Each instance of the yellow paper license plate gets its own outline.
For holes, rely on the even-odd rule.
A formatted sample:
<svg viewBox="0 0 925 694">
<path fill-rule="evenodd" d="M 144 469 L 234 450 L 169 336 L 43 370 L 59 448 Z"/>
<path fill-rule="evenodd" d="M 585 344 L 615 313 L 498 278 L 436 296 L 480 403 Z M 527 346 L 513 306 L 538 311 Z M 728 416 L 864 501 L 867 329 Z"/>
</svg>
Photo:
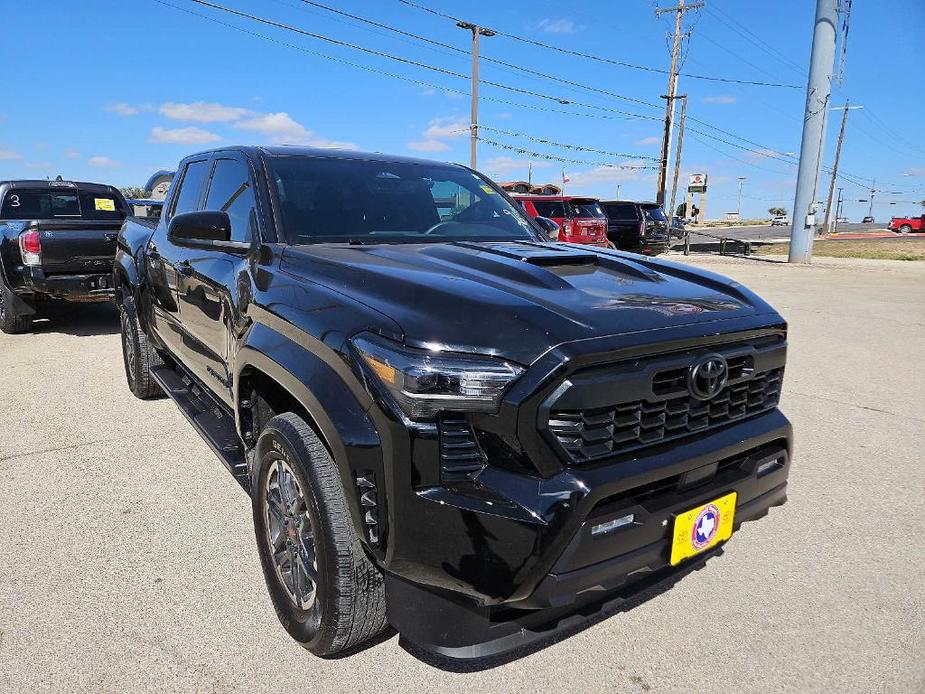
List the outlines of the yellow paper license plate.
<svg viewBox="0 0 925 694">
<path fill-rule="evenodd" d="M 673 566 L 688 558 L 707 550 L 730 538 L 732 534 L 737 494 L 733 492 L 722 497 L 676 516 L 674 524 L 670 563 Z"/>
</svg>

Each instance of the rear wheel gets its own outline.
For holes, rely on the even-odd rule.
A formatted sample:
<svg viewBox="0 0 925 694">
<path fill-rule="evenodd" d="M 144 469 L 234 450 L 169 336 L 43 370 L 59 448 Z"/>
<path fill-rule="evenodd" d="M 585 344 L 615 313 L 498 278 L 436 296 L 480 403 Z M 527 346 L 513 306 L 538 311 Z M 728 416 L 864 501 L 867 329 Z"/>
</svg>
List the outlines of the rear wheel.
<svg viewBox="0 0 925 694">
<path fill-rule="evenodd" d="M 900 232 L 904 234 L 909 234 L 912 230 L 912 229 L 910 225 L 906 224 L 907 225 L 902 225 L 900 228 Z"/>
<path fill-rule="evenodd" d="M 381 574 L 365 554 L 350 518 L 344 491 L 337 468 L 325 446 L 304 420 L 291 412 L 272 417 L 262 432 L 255 451 L 252 476 L 252 504 L 256 541 L 270 597 L 280 622 L 291 636 L 317 656 L 334 656 L 374 637 L 386 627 L 384 582 Z"/>
<path fill-rule="evenodd" d="M 129 309 L 124 303 L 120 303 L 119 308 L 122 350 L 127 383 L 133 394 L 140 399 L 149 399 L 163 395 L 163 391 L 150 374 L 150 368 L 164 364 L 161 358 L 151 346 L 142 330 L 134 311 Z"/>
<path fill-rule="evenodd" d="M 32 315 L 18 315 L 14 306 L 12 290 L 7 287 L 4 281 L 0 278 L 0 331 L 7 334 L 17 334 L 27 332 L 32 327 Z"/>
</svg>

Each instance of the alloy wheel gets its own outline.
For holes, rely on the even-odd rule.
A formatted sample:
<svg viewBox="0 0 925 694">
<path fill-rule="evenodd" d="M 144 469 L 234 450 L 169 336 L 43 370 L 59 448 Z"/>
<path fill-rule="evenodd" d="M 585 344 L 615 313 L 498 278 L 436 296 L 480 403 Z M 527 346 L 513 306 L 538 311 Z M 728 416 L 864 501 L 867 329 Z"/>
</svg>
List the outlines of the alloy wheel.
<svg viewBox="0 0 925 694">
<path fill-rule="evenodd" d="M 134 346 L 132 327 L 127 312 L 123 310 L 121 313 L 121 326 L 123 349 L 126 365 L 127 374 L 130 382 L 134 382 L 135 377 L 136 357 Z"/>
<path fill-rule="evenodd" d="M 297 479 L 288 463 L 281 459 L 276 459 L 270 465 L 263 491 L 266 520 L 266 539 L 277 576 L 292 604 L 302 610 L 310 609 L 316 601 L 318 577 L 318 568 L 314 532 L 305 496 Z"/>
</svg>

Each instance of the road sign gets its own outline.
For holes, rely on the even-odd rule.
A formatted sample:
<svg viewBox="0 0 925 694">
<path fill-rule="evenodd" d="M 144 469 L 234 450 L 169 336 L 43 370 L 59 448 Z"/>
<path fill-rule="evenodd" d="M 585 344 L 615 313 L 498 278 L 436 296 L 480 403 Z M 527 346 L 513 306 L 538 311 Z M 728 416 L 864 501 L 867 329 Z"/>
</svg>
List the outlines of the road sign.
<svg viewBox="0 0 925 694">
<path fill-rule="evenodd" d="M 707 175 L 702 173 L 694 173 L 689 176 L 689 181 L 688 192 L 695 193 L 705 193 L 707 188 Z"/>
</svg>

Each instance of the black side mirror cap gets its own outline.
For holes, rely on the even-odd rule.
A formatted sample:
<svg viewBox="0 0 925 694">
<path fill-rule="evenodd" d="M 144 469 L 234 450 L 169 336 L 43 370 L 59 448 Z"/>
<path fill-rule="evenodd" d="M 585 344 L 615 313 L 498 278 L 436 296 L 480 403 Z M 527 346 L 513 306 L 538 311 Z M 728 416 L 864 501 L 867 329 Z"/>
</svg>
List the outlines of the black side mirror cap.
<svg viewBox="0 0 925 694">
<path fill-rule="evenodd" d="M 223 211 L 207 210 L 178 214 L 171 219 L 168 228 L 168 239 L 176 245 L 212 246 L 214 242 L 223 243 L 231 241 L 231 223 L 228 214 Z"/>
<path fill-rule="evenodd" d="M 553 220 L 546 217 L 538 216 L 534 218 L 536 223 L 540 226 L 549 238 L 550 240 L 557 241 L 559 238 L 559 225 Z"/>
</svg>

